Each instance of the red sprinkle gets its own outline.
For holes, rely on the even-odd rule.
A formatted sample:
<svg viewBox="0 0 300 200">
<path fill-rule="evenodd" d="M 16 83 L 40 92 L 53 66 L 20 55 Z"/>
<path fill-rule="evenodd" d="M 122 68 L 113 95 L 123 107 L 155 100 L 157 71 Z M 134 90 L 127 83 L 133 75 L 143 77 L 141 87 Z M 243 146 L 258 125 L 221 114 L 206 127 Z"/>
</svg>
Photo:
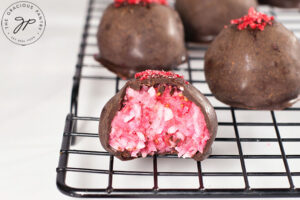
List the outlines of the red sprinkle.
<svg viewBox="0 0 300 200">
<path fill-rule="evenodd" d="M 243 30 L 247 28 L 248 26 L 252 29 L 258 29 L 262 31 L 263 31 L 268 24 L 270 25 L 274 24 L 271 22 L 274 20 L 274 16 L 269 16 L 263 13 L 258 12 L 254 9 L 256 8 L 251 7 L 248 12 L 248 15 L 245 15 L 244 17 L 237 19 L 235 19 L 231 20 L 231 24 L 237 24 L 238 26 L 237 25 L 238 30 Z"/>
<path fill-rule="evenodd" d="M 133 5 L 137 5 L 139 4 L 144 6 L 150 4 L 155 3 L 164 5 L 168 5 L 168 4 L 167 0 L 114 0 L 115 4 L 115 7 L 120 7 L 122 5 L 126 5 L 130 4 Z"/>
<path fill-rule="evenodd" d="M 184 80 L 184 77 L 180 75 L 174 73 L 170 71 L 166 72 L 167 71 L 151 70 L 147 70 L 142 72 L 136 73 L 135 78 L 140 80 L 144 80 L 159 76 L 165 77 L 168 78 L 179 78 Z M 190 84 L 186 81 L 185 82 L 186 84 Z"/>
</svg>

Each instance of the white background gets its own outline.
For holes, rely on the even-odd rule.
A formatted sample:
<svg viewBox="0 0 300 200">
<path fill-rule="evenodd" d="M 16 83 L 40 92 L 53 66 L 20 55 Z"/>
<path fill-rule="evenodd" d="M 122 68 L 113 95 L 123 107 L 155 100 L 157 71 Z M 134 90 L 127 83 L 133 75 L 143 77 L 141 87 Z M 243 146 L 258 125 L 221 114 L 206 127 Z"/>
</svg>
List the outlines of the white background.
<svg viewBox="0 0 300 200">
<path fill-rule="evenodd" d="M 44 12 L 47 22 L 45 33 L 39 41 L 31 45 L 23 47 L 13 44 L 0 31 L 0 136 L 0 191 L 1 199 L 44 199 L 73 199 L 60 193 L 57 189 L 55 184 L 56 174 L 55 170 L 57 166 L 65 118 L 69 108 L 72 79 L 77 58 L 87 2 L 86 0 L 60 0 L 38 1 L 31 1 L 38 5 Z M 16 1 L 8 0 L 1 0 L 0 11 L 1 16 L 6 8 Z"/>
</svg>

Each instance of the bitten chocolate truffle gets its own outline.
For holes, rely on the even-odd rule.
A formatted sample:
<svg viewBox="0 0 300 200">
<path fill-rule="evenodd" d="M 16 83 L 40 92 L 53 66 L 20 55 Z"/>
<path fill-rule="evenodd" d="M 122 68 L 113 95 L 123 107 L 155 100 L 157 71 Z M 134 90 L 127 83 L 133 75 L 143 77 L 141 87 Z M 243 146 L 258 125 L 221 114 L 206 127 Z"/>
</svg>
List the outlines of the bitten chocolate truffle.
<svg viewBox="0 0 300 200">
<path fill-rule="evenodd" d="M 259 0 L 259 3 L 264 4 L 268 4 L 274 6 L 286 8 L 300 8 L 300 0 Z"/>
<path fill-rule="evenodd" d="M 291 106 L 299 99 L 300 89 L 300 44 L 295 35 L 272 17 L 256 12 L 254 8 L 251 8 L 248 15 L 236 20 L 232 20 L 231 25 L 223 29 L 209 48 L 205 56 L 205 74 L 207 82 L 212 92 L 217 99 L 231 106 L 249 109 L 255 109 L 272 110 L 283 109 Z"/>
<path fill-rule="evenodd" d="M 100 54 L 96 56 L 97 60 L 110 70 L 123 78 L 133 78 L 135 73 L 149 69 L 170 70 L 186 61 L 186 50 L 184 42 L 184 29 L 180 18 L 175 10 L 166 5 L 166 0 L 120 0 L 115 0 L 115 3 L 108 6 L 104 13 L 99 26 L 97 37 Z"/>
<path fill-rule="evenodd" d="M 187 40 L 193 42 L 209 42 L 213 40 L 230 20 L 232 19 L 241 17 L 245 15 L 250 7 L 255 7 L 257 4 L 256 0 L 176 0 L 175 8 L 179 13 L 182 19 L 184 25 L 185 31 L 185 35 Z"/>
<path fill-rule="evenodd" d="M 211 152 L 211 146 L 216 136 L 218 123 L 214 109 L 205 96 L 204 96 L 193 86 L 184 80 L 182 76 L 169 72 L 148 70 L 136 74 L 135 79 L 128 81 L 124 87 L 106 104 L 101 113 L 99 128 L 99 134 L 101 143 L 104 148 L 113 155 L 122 160 L 129 160 L 140 157 L 145 157 L 149 155 L 176 154 L 180 157 L 187 158 L 191 158 L 200 161 L 208 157 Z"/>
</svg>

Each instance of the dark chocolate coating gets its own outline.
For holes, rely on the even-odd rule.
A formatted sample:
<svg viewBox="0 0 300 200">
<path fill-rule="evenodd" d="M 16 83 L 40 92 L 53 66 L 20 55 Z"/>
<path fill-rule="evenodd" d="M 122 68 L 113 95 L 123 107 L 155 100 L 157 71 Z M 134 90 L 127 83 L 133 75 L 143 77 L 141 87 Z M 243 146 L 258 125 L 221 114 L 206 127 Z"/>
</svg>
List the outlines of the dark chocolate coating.
<svg viewBox="0 0 300 200">
<path fill-rule="evenodd" d="M 111 148 L 109 144 L 109 135 L 111 131 L 111 124 L 116 114 L 121 108 L 123 99 L 126 93 L 126 89 L 129 87 L 136 90 L 140 90 L 141 85 L 145 85 L 150 87 L 159 84 L 166 84 L 170 85 L 184 88 L 183 95 L 200 107 L 202 112 L 205 117 L 206 124 L 210 134 L 210 138 L 207 142 L 206 146 L 202 154 L 199 152 L 194 155 L 193 159 L 200 161 L 206 159 L 211 153 L 211 148 L 212 144 L 215 139 L 218 125 L 217 118 L 215 111 L 213 107 L 205 96 L 200 93 L 200 91 L 190 84 L 186 84 L 183 79 L 179 78 L 169 78 L 158 76 L 158 77 L 140 81 L 135 79 L 127 82 L 125 86 L 112 98 L 109 101 L 104 107 L 101 114 L 99 126 L 99 134 L 101 143 L 104 148 L 113 155 L 122 160 L 129 160 L 133 159 L 129 152 L 123 152 L 117 151 Z"/>
<path fill-rule="evenodd" d="M 123 78 L 132 78 L 136 72 L 143 71 L 147 69 L 170 70 L 186 61 L 186 50 L 184 42 L 184 29 L 180 18 L 176 11 L 167 6 L 156 4 L 151 4 L 146 6 L 136 5 L 127 5 L 116 8 L 112 3 L 104 12 L 98 31 L 97 37 L 100 54 L 95 58 L 111 71 Z"/>
<path fill-rule="evenodd" d="M 264 4 L 268 4 L 274 6 L 286 8 L 300 8 L 300 0 L 259 0 L 259 3 Z"/>
<path fill-rule="evenodd" d="M 294 104 L 300 98 L 300 44 L 295 35 L 278 22 L 274 21 L 272 26 L 267 24 L 264 31 L 247 29 L 240 31 L 237 29 L 236 25 L 232 25 L 222 31 L 209 48 L 205 56 L 205 74 L 207 82 L 212 92 L 217 99 L 231 106 L 236 107 L 251 109 L 274 110 L 287 108 Z"/>
<path fill-rule="evenodd" d="M 213 40 L 226 25 L 230 24 L 230 20 L 233 19 L 239 18 L 247 14 L 250 7 L 256 7 L 257 5 L 256 0 L 176 0 L 175 8 L 179 13 L 182 19 L 184 25 L 186 38 L 188 41 L 195 42 L 209 42 Z"/>
</svg>

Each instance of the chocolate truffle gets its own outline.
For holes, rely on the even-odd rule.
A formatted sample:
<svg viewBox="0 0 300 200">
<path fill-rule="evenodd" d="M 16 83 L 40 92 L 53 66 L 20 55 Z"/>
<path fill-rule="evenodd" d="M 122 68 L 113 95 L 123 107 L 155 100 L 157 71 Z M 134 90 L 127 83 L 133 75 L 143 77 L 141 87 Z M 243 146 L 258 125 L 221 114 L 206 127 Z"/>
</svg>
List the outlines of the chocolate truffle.
<svg viewBox="0 0 300 200">
<path fill-rule="evenodd" d="M 218 123 L 214 109 L 205 96 L 204 96 L 193 86 L 187 82 L 180 76 L 171 72 L 147 70 L 136 74 L 135 79 L 128 81 L 124 87 L 106 104 L 101 113 L 99 128 L 99 134 L 102 146 L 113 155 L 122 160 L 129 160 L 140 157 L 144 157 L 151 155 L 177 154 L 178 157 L 191 158 L 200 161 L 208 157 L 211 152 L 211 146 L 216 136 Z"/>
<path fill-rule="evenodd" d="M 175 10 L 166 5 L 166 1 L 162 0 L 135 0 L 128 1 L 116 0 L 115 3 L 108 6 L 104 13 L 98 30 L 97 37 L 100 54 L 95 57 L 100 62 L 107 68 L 118 75 L 123 78 L 133 78 L 135 73 L 149 69 L 171 70 L 173 68 L 186 61 L 186 50 L 184 42 L 184 29 L 180 18 Z"/>
<path fill-rule="evenodd" d="M 231 25 L 223 29 L 209 48 L 205 56 L 205 74 L 207 82 L 212 92 L 217 99 L 231 106 L 249 109 L 275 110 L 289 107 L 299 100 L 300 88 L 300 44 L 295 35 L 272 17 L 256 12 L 254 8 L 251 8 L 248 15 L 236 20 L 232 20 Z"/>
<path fill-rule="evenodd" d="M 241 17 L 246 14 L 249 8 L 257 5 L 256 0 L 176 0 L 175 8 L 179 13 L 182 19 L 184 25 L 186 38 L 188 41 L 195 42 L 209 42 L 213 40 L 219 33 L 223 29 L 225 25 L 229 23 L 231 19 Z"/>
<path fill-rule="evenodd" d="M 268 4 L 274 6 L 286 8 L 300 8 L 300 0 L 259 0 L 259 3 L 264 4 Z"/>
</svg>

